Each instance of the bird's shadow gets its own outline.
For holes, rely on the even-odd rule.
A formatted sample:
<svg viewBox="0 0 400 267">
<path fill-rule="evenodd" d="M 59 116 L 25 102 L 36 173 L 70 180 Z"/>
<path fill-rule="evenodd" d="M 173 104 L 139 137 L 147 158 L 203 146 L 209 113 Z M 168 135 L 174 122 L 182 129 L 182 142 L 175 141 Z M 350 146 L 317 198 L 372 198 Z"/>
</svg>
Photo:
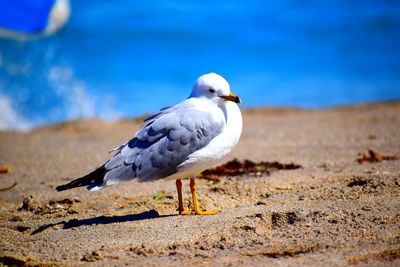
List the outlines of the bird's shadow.
<svg viewBox="0 0 400 267">
<path fill-rule="evenodd" d="M 68 221 L 62 221 L 57 223 L 47 224 L 41 226 L 32 232 L 31 235 L 34 235 L 42 232 L 47 229 L 55 226 L 62 225 L 62 229 L 67 229 L 76 228 L 84 226 L 96 225 L 103 224 L 103 225 L 108 224 L 125 222 L 152 219 L 172 216 L 176 215 L 161 215 L 155 210 L 151 210 L 137 214 L 133 214 L 117 216 L 100 216 L 91 218 L 83 219 L 72 219 Z"/>
</svg>

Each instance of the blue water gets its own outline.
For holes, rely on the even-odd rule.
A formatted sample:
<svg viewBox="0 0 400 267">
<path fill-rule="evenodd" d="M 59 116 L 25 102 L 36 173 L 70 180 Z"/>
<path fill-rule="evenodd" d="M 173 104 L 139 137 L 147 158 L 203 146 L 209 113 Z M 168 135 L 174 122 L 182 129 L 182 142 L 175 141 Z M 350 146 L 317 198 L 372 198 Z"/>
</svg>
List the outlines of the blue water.
<svg viewBox="0 0 400 267">
<path fill-rule="evenodd" d="M 0 129 L 22 129 L 55 122 L 87 117 L 98 117 L 109 120 L 140 115 L 180 101 L 188 96 L 192 85 L 197 76 L 211 71 L 221 74 L 230 82 L 232 90 L 243 99 L 244 107 L 273 106 L 316 108 L 400 99 L 400 1 L 365 0 L 355 1 L 342 0 L 332 1 L 316 0 L 307 2 L 295 0 L 267 1 L 127 1 L 71 0 L 72 15 L 67 27 L 52 37 L 23 43 L 7 40 L 0 40 L 0 118 Z"/>
</svg>

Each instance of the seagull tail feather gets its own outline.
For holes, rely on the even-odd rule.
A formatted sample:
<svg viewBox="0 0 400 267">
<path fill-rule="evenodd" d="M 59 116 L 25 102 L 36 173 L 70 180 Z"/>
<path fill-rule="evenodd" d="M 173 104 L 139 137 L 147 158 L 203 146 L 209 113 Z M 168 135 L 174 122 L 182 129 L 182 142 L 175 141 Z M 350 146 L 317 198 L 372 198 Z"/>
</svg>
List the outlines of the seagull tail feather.
<svg viewBox="0 0 400 267">
<path fill-rule="evenodd" d="M 78 187 L 87 186 L 88 186 L 88 189 L 99 186 L 103 184 L 103 180 L 106 172 L 105 166 L 103 165 L 92 172 L 80 178 L 74 180 L 66 184 L 55 187 L 57 191 L 62 191 Z"/>
</svg>

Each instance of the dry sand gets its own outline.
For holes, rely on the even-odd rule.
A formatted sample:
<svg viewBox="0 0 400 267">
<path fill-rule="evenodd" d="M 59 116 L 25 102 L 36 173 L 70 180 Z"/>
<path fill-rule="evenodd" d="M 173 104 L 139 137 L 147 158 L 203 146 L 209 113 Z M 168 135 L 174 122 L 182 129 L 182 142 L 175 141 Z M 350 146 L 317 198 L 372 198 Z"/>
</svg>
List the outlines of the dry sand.
<svg viewBox="0 0 400 267">
<path fill-rule="evenodd" d="M 10 167 L 13 172 L 0 175 L 0 188 L 6 188 L 16 183 L 15 187 L 0 192 L 0 265 L 75 265 L 79 264 L 100 265 L 259 265 L 349 265 L 400 266 L 400 160 L 385 160 L 380 162 L 359 164 L 356 160 L 359 153 L 371 149 L 384 155 L 400 156 L 400 103 L 380 104 L 339 108 L 319 111 L 297 110 L 248 110 L 244 112 L 244 131 L 239 144 L 227 160 L 234 158 L 300 164 L 302 169 L 278 171 L 256 177 L 247 175 L 222 177 L 218 183 L 198 179 L 199 197 L 202 208 L 223 210 L 220 214 L 212 216 L 177 216 L 177 199 L 173 180 L 150 183 L 132 182 L 108 188 L 98 192 L 89 192 L 82 188 L 59 193 L 54 190 L 55 186 L 85 174 L 102 163 L 110 156 L 106 152 L 131 137 L 141 120 L 128 120 L 116 123 L 106 123 L 95 120 L 73 122 L 41 128 L 29 133 L 0 133 L 0 165 Z M 185 204 L 190 205 L 188 184 L 185 180 Z"/>
</svg>

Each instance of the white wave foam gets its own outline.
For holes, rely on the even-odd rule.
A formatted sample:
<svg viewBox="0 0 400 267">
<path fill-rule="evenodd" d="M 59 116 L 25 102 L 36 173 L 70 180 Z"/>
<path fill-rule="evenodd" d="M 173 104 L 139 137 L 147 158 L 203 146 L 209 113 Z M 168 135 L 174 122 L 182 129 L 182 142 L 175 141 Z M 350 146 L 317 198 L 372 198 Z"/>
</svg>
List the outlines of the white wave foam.
<svg viewBox="0 0 400 267">
<path fill-rule="evenodd" d="M 62 98 L 63 102 L 61 107 L 64 113 L 64 119 L 70 120 L 75 119 L 93 117 L 96 115 L 96 106 L 95 99 L 88 94 L 85 82 L 80 80 L 75 77 L 73 72 L 71 68 L 65 67 L 52 67 L 49 71 L 48 75 L 48 79 L 52 85 L 53 88 L 58 96 Z"/>
<path fill-rule="evenodd" d="M 2 94 L 0 94 L 0 129 L 3 130 L 12 130 L 27 131 L 31 129 L 32 125 L 31 123 L 20 114 L 18 112 L 14 106 L 11 99 L 8 97 Z"/>
<path fill-rule="evenodd" d="M 114 121 L 121 117 L 122 113 L 114 108 L 115 96 L 109 93 L 104 95 L 97 95 L 89 91 L 86 82 L 76 77 L 72 68 L 61 66 L 53 66 L 48 73 L 48 79 L 56 95 L 62 99 L 61 106 L 52 112 L 58 113 L 61 109 L 63 120 L 69 120 L 85 118 L 98 117 L 107 121 Z"/>
</svg>

